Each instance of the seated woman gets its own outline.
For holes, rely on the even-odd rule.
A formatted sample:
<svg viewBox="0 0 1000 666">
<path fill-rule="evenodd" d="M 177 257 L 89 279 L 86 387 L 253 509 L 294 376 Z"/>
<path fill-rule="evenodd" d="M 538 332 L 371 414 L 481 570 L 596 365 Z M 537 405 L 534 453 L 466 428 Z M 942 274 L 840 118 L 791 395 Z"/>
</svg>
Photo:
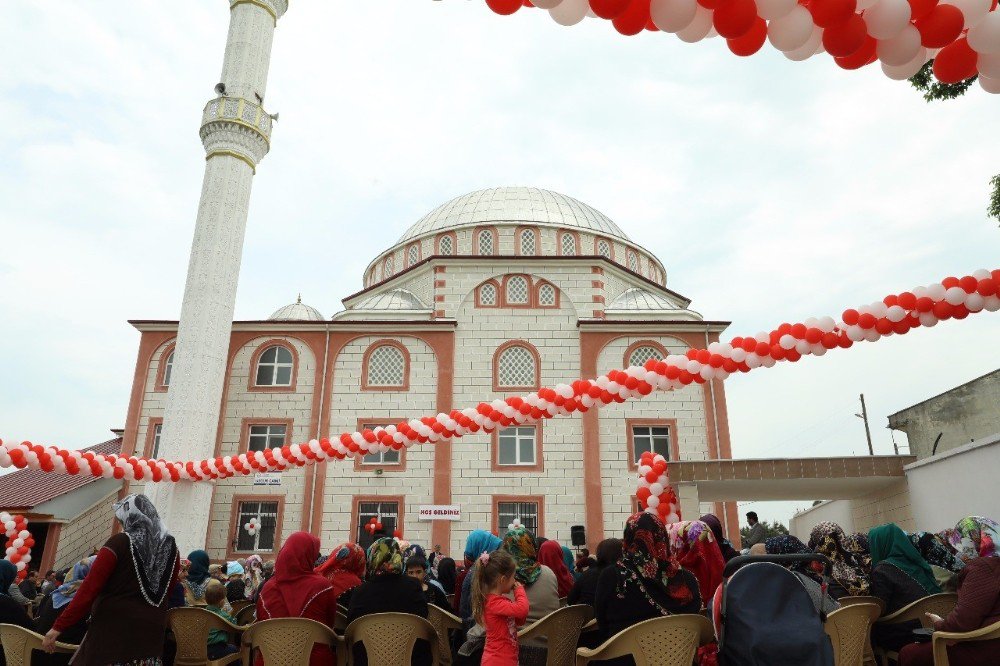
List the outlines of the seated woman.
<svg viewBox="0 0 1000 666">
<path fill-rule="evenodd" d="M 725 564 L 721 551 L 709 526 L 701 521 L 682 521 L 666 526 L 671 542 L 671 547 L 680 565 L 686 570 L 694 574 L 698 581 L 702 601 L 708 607 L 722 581 Z"/>
<path fill-rule="evenodd" d="M 572 572 L 566 565 L 564 551 L 555 540 L 547 540 L 538 551 L 538 561 L 540 565 L 548 567 L 555 574 L 557 581 L 557 592 L 560 599 L 567 598 L 575 582 Z"/>
<path fill-rule="evenodd" d="M 959 558 L 948 542 L 939 535 L 927 532 L 908 533 L 910 541 L 926 562 L 930 565 L 938 584 L 944 589 L 965 566 L 964 562 Z"/>
<path fill-rule="evenodd" d="M 965 632 L 988 626 L 1000 621 L 1000 539 L 1000 525 L 991 519 L 980 517 L 968 517 L 959 522 L 951 536 L 952 542 L 965 564 L 959 576 L 958 601 L 954 610 L 945 618 L 930 616 L 936 631 Z M 947 648 L 950 666 L 975 666 L 1000 663 L 1000 638 L 988 641 L 957 643 Z M 934 662 L 931 643 L 907 644 L 900 652 L 899 666 L 933 666 Z"/>
<path fill-rule="evenodd" d="M 559 609 L 560 605 L 559 586 L 555 573 L 549 567 L 538 563 L 535 541 L 530 533 L 523 528 L 516 528 L 508 531 L 503 540 L 501 548 L 514 557 L 516 567 L 515 578 L 524 587 L 529 603 L 528 625 Z M 562 561 L 561 550 L 556 543 L 554 547 L 559 551 L 558 559 Z M 544 640 L 537 643 L 544 644 Z"/>
<path fill-rule="evenodd" d="M 665 526 L 656 515 L 646 512 L 633 514 L 627 521 L 622 544 L 622 554 L 617 563 L 604 569 L 598 581 L 595 606 L 597 623 L 605 639 L 639 622 L 653 618 L 675 614 L 697 614 L 701 607 L 701 598 L 697 580 L 693 574 L 680 568 L 671 550 Z"/>
<path fill-rule="evenodd" d="M 845 546 L 846 535 L 840 526 L 832 522 L 821 522 L 813 528 L 808 545 L 810 549 L 829 558 L 832 563 L 832 573 L 828 582 L 830 595 L 835 599 L 845 596 L 867 596 L 870 592 L 869 576 L 865 571 L 862 563 Z"/>
<path fill-rule="evenodd" d="M 471 585 L 474 578 L 472 572 L 479 557 L 483 553 L 492 553 L 501 546 L 502 540 L 498 537 L 484 530 L 474 530 L 468 536 L 464 553 L 466 567 L 463 572 L 459 573 L 456 582 L 456 591 L 453 605 L 458 615 L 466 622 L 472 618 L 471 598 Z"/>
<path fill-rule="evenodd" d="M 421 585 L 414 579 L 403 574 L 403 559 L 397 542 L 393 538 L 383 537 L 375 541 L 368 549 L 367 580 L 353 591 L 347 617 L 348 625 L 358 618 L 369 614 L 390 612 L 407 613 L 426 618 L 428 613 L 427 605 Z M 418 641 L 413 650 L 412 664 L 431 664 L 430 646 L 425 641 Z M 362 666 L 368 663 L 364 647 L 358 644 L 354 652 L 354 664 Z"/>
<path fill-rule="evenodd" d="M 583 572 L 568 595 L 568 605 L 582 604 L 595 605 L 597 584 L 600 576 L 604 569 L 615 564 L 622 554 L 622 540 L 613 538 L 601 541 L 597 546 L 595 565 L 588 568 Z"/>
<path fill-rule="evenodd" d="M 323 564 L 316 568 L 317 573 L 321 574 L 331 583 L 338 605 L 349 608 L 353 590 L 362 584 L 366 566 L 366 557 L 363 549 L 357 543 L 345 543 L 336 547 Z"/>
<path fill-rule="evenodd" d="M 185 605 L 202 607 L 206 606 L 205 592 L 211 577 L 209 571 L 211 564 L 207 552 L 203 550 L 194 550 L 188 556 L 189 565 L 186 576 L 182 582 L 184 589 Z"/>
<path fill-rule="evenodd" d="M 805 562 L 794 564 L 788 568 L 797 576 L 809 594 L 817 611 L 830 613 L 841 605 L 828 594 L 824 594 L 822 588 L 823 576 L 812 568 Z M 811 550 L 797 538 L 791 535 L 782 535 L 775 537 L 770 537 L 762 544 L 755 544 L 751 549 L 751 554 L 783 555 L 792 554 L 800 555 L 813 554 Z"/>
<path fill-rule="evenodd" d="M 75 564 L 65 582 L 44 599 L 40 605 L 36 622 L 37 632 L 43 634 L 48 632 L 68 605 L 88 574 L 96 557 L 90 557 Z M 87 618 L 83 618 L 81 621 L 63 631 L 59 638 L 62 643 L 80 644 L 87 630 Z M 67 664 L 69 655 L 62 661 Z M 51 655 L 56 658 L 61 655 Z"/>
<path fill-rule="evenodd" d="M 456 564 L 453 558 L 446 557 L 438 557 L 437 562 L 437 571 L 436 575 L 438 581 L 447 595 L 454 595 L 455 591 L 457 576 L 457 571 Z M 449 612 L 453 612 L 452 607 L 448 607 Z"/>
<path fill-rule="evenodd" d="M 702 516 L 699 520 L 709 526 L 718 545 L 725 561 L 727 562 L 736 557 L 739 556 L 739 552 L 735 550 L 731 544 L 724 536 L 721 522 L 718 517 L 713 514 L 707 514 Z"/>
<path fill-rule="evenodd" d="M 288 537 L 279 552 L 275 565 L 274 574 L 261 588 L 256 606 L 256 617 L 258 621 L 279 618 L 293 618 L 300 617 L 318 621 L 333 629 L 336 620 L 337 602 L 332 586 L 328 580 L 314 571 L 313 566 L 320 553 L 320 540 L 313 535 L 305 532 L 297 532 Z M 326 645 L 316 644 L 313 648 L 310 658 L 310 666 L 333 666 L 336 662 L 334 652 Z"/>
<path fill-rule="evenodd" d="M 225 584 L 226 596 L 226 601 L 230 603 L 238 601 L 242 601 L 246 599 L 245 593 L 246 587 L 244 580 L 245 571 L 242 564 L 235 562 L 228 562 L 226 570 L 227 580 Z"/>
<path fill-rule="evenodd" d="M 891 523 L 873 528 L 869 531 L 870 550 L 872 562 L 871 593 L 885 603 L 884 614 L 888 615 L 923 597 L 941 592 L 930 568 L 913 546 L 906 534 L 896 524 Z M 913 630 L 920 627 L 920 621 L 915 621 L 890 625 L 874 625 L 872 629 L 872 642 L 874 646 L 894 651 L 913 641 Z"/>
<path fill-rule="evenodd" d="M 421 584 L 422 590 L 428 604 L 432 604 L 444 610 L 450 611 L 450 606 L 443 590 L 437 582 L 429 579 L 429 564 L 422 554 L 413 554 L 406 561 L 406 575 L 415 579 Z"/>
</svg>

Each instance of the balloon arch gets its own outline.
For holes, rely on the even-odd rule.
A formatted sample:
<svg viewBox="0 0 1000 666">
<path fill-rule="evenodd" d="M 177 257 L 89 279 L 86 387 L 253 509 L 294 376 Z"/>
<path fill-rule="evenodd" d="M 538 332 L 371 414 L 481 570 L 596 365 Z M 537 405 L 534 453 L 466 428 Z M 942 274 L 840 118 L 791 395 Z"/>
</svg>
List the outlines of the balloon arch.
<svg viewBox="0 0 1000 666">
<path fill-rule="evenodd" d="M 738 56 L 749 56 L 759 51 L 766 41 L 792 61 L 800 61 L 826 51 L 842 69 L 856 70 L 879 61 L 884 74 L 894 80 L 905 80 L 916 74 L 932 59 L 934 76 L 942 83 L 957 83 L 978 75 L 981 87 L 989 93 L 1000 94 L 1000 13 L 994 0 L 588 0 L 486 0 L 486 4 L 497 14 L 508 15 L 528 6 L 546 10 L 557 23 L 571 26 L 590 16 L 608 20 L 619 33 L 629 36 L 648 31 L 672 33 L 685 42 L 696 42 L 713 35 L 723 36 L 729 49 Z"/>
<path fill-rule="evenodd" d="M 338 460 L 456 438 L 479 432 L 489 433 L 514 424 L 530 423 L 644 397 L 656 390 L 672 390 L 782 363 L 793 363 L 808 355 L 818 356 L 865 341 L 874 342 L 885 336 L 900 335 L 950 319 L 962 319 L 982 311 L 1000 311 L 1000 270 L 982 270 L 888 296 L 879 301 L 843 311 L 839 321 L 829 316 L 808 319 L 796 324 L 783 323 L 772 331 L 709 344 L 705 349 L 690 349 L 683 355 L 672 355 L 621 370 L 612 370 L 592 380 L 583 379 L 527 394 L 391 425 L 266 450 L 195 461 L 173 461 L 68 450 L 25 442 L 0 443 L 0 467 L 30 468 L 47 472 L 153 482 L 202 482 L 259 472 L 278 471 L 332 459 Z M 667 474 L 667 461 L 648 452 L 640 461 L 637 497 L 645 510 L 657 512 L 667 523 L 678 519 L 680 511 Z M 23 528 L 7 523 L 7 531 L 22 534 Z M 246 530 L 257 528 L 248 522 Z"/>
</svg>

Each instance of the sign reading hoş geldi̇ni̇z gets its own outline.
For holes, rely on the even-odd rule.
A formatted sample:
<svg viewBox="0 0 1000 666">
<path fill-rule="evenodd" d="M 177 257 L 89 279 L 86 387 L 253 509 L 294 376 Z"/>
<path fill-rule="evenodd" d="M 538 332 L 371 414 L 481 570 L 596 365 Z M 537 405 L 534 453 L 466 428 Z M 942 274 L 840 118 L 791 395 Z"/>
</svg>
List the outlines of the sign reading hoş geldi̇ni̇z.
<svg viewBox="0 0 1000 666">
<path fill-rule="evenodd" d="M 460 520 L 461 516 L 460 505 L 428 505 L 419 507 L 418 519 L 423 521 L 430 520 L 448 520 L 455 521 Z"/>
</svg>

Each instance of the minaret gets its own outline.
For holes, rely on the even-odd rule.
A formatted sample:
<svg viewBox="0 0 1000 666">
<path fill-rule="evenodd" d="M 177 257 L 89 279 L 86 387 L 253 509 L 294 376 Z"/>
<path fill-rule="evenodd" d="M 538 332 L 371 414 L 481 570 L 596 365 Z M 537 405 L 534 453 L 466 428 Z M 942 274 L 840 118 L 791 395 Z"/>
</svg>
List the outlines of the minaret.
<svg viewBox="0 0 1000 666">
<path fill-rule="evenodd" d="M 273 119 L 263 108 L 273 35 L 278 19 L 287 11 L 288 0 L 230 0 L 230 22 L 218 97 L 208 102 L 203 112 L 200 136 L 206 151 L 206 164 L 187 276 L 161 438 L 161 456 L 171 460 L 197 460 L 213 456 L 220 413 L 220 407 L 252 182 L 256 166 L 268 152 Z M 146 489 L 184 554 L 205 544 L 212 490 L 211 483 L 147 484 Z"/>
</svg>

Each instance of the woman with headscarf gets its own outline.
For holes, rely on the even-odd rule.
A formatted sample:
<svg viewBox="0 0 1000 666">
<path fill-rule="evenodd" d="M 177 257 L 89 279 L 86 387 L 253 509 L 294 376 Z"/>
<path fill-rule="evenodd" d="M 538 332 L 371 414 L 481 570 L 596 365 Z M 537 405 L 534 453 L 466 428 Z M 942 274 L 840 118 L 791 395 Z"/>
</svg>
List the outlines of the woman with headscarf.
<svg viewBox="0 0 1000 666">
<path fill-rule="evenodd" d="M 9 595 L 8 591 L 14 583 L 18 572 L 16 566 L 6 559 L 0 559 L 0 623 L 17 625 L 35 632 L 35 624 L 27 613 L 24 607 Z M 7 666 L 2 647 L 0 647 L 0 666 Z"/>
<path fill-rule="evenodd" d="M 594 606 L 596 594 L 597 585 L 601 572 L 609 566 L 614 565 L 620 557 L 622 552 L 622 543 L 620 539 L 611 538 L 601 541 L 598 545 L 596 551 L 596 563 L 584 571 L 574 585 L 569 594 L 567 601 L 568 605 L 583 604 Z"/>
<path fill-rule="evenodd" d="M 840 607 L 840 603 L 822 590 L 823 576 L 806 562 L 792 564 L 788 567 L 799 579 L 805 588 L 813 602 L 814 608 L 827 614 Z M 788 534 L 767 538 L 763 544 L 755 544 L 751 549 L 751 554 L 758 554 L 753 551 L 761 545 L 765 555 L 806 555 L 814 553 L 796 537 Z"/>
<path fill-rule="evenodd" d="M 864 533 L 854 533 L 844 537 L 844 546 L 848 552 L 854 555 L 864 572 L 870 574 L 872 565 L 871 561 L 870 546 L 868 535 Z"/>
<path fill-rule="evenodd" d="M 698 582 L 702 601 L 708 606 L 722 582 L 722 576 L 725 564 L 721 551 L 709 526 L 701 521 L 680 521 L 666 526 L 672 549 L 680 565 L 686 570 L 694 574 Z"/>
<path fill-rule="evenodd" d="M 965 564 L 958 576 L 958 600 L 954 610 L 945 618 L 929 614 L 935 631 L 965 633 L 1000 622 L 1000 525 L 988 518 L 975 516 L 962 519 L 950 535 L 951 543 Z M 950 666 L 975 666 L 1000 663 L 1000 638 L 995 640 L 960 643 L 949 646 L 947 652 Z M 933 666 L 932 643 L 909 644 L 900 651 L 899 666 Z"/>
<path fill-rule="evenodd" d="M 43 634 L 48 632 L 53 626 L 58 618 L 68 606 L 89 572 L 96 558 L 92 556 L 76 563 L 72 568 L 64 583 L 57 588 L 43 600 L 39 608 L 36 620 L 36 631 Z M 75 625 L 62 632 L 59 640 L 64 643 L 80 644 L 87 630 L 86 617 Z"/>
<path fill-rule="evenodd" d="M 325 577 L 331 584 L 333 588 L 333 594 L 339 606 L 349 607 L 352 591 L 362 583 L 366 567 L 366 556 L 364 550 L 357 543 L 343 543 L 336 547 L 325 561 L 315 571 Z"/>
<path fill-rule="evenodd" d="M 564 545 L 560 545 L 563 556 L 563 561 L 574 580 L 575 581 L 582 572 L 577 570 L 576 564 L 576 560 L 570 548 Z"/>
<path fill-rule="evenodd" d="M 871 593 L 885 603 L 884 614 L 891 614 L 911 603 L 931 594 L 939 593 L 940 589 L 928 564 L 914 547 L 907 536 L 897 525 L 891 523 L 872 528 L 869 532 L 869 538 L 872 562 Z M 874 625 L 872 629 L 872 644 L 888 650 L 896 651 L 913 640 L 912 630 L 920 627 L 920 621 L 915 621 L 890 625 Z"/>
<path fill-rule="evenodd" d="M 426 618 L 428 614 L 427 604 L 420 582 L 404 574 L 404 562 L 398 543 L 392 538 L 384 537 L 373 542 L 367 552 L 367 580 L 353 591 L 347 617 L 348 624 L 358 618 L 369 614 L 390 612 L 407 613 Z M 419 640 L 413 651 L 413 664 L 429 664 L 431 655 L 429 645 Z M 363 646 L 358 644 L 353 655 L 355 664 L 363 665 L 368 663 Z"/>
<path fill-rule="evenodd" d="M 718 545 L 723 557 L 726 562 L 738 556 L 740 553 L 734 549 L 730 542 L 724 536 L 721 523 L 718 517 L 713 514 L 707 514 L 702 516 L 699 520 L 709 526 Z"/>
<path fill-rule="evenodd" d="M 553 540 L 548 540 L 539 548 L 537 560 L 539 564 L 548 567 L 557 577 L 558 598 L 567 598 L 576 580 L 566 564 L 563 551 L 559 544 Z"/>
<path fill-rule="evenodd" d="M 445 556 L 437 558 L 437 579 L 447 595 L 453 595 L 456 586 L 457 572 L 456 564 L 453 558 Z"/>
<path fill-rule="evenodd" d="M 255 554 L 250 556 L 246 560 L 244 579 L 244 595 L 245 599 L 256 602 L 257 596 L 261 587 L 265 581 L 262 558 Z"/>
<path fill-rule="evenodd" d="M 869 579 L 857 557 L 845 548 L 844 541 L 846 536 L 844 530 L 838 524 L 831 522 L 821 522 L 815 526 L 811 532 L 808 546 L 812 550 L 829 558 L 832 564 L 831 580 L 829 582 L 829 594 L 837 599 L 843 596 L 867 596 L 870 591 Z"/>
<path fill-rule="evenodd" d="M 231 603 L 237 601 L 241 601 L 245 599 L 245 585 L 244 581 L 245 567 L 238 562 L 235 561 L 226 563 L 226 572 L 227 580 L 225 584 L 227 602 Z"/>
<path fill-rule="evenodd" d="M 186 577 L 182 582 L 184 588 L 185 604 L 189 606 L 202 607 L 206 606 L 205 594 L 208 584 L 212 579 L 209 570 L 211 565 L 209 556 L 205 550 L 195 550 L 190 553 L 187 558 L 190 563 Z"/>
<path fill-rule="evenodd" d="M 465 569 L 459 573 L 456 579 L 456 588 L 454 594 L 453 607 L 458 615 L 464 620 L 472 617 L 470 594 L 472 579 L 469 575 L 479 557 L 484 553 L 490 553 L 498 549 L 502 543 L 500 538 L 484 530 L 474 530 L 468 536 L 464 553 Z"/>
<path fill-rule="evenodd" d="M 674 614 L 697 614 L 701 607 L 701 598 L 697 580 L 694 575 L 680 567 L 672 552 L 665 526 L 655 514 L 640 511 L 627 519 L 622 546 L 622 554 L 616 565 L 608 567 L 602 572 L 598 582 L 595 607 L 597 624 L 604 637 L 609 637 L 641 621 Z"/>
<path fill-rule="evenodd" d="M 141 664 L 145 666 L 160 664 L 167 625 L 168 597 L 179 568 L 179 556 L 174 540 L 148 498 L 140 494 L 130 494 L 114 505 L 115 518 L 121 523 L 122 531 L 112 536 L 99 551 L 90 571 L 68 605 L 45 636 L 43 647 L 50 652 L 62 632 L 76 625 L 89 614 L 91 623 L 73 660 L 75 666 L 104 666 L 108 664 Z"/>
<path fill-rule="evenodd" d="M 314 571 L 313 565 L 320 553 L 320 540 L 308 532 L 296 532 L 289 536 L 282 546 L 276 560 L 274 574 L 261 588 L 256 607 L 256 617 L 258 621 L 279 618 L 306 618 L 320 622 L 333 629 L 336 620 L 337 600 L 329 581 Z M 335 656 L 328 646 L 317 644 L 313 648 L 310 658 L 310 666 L 332 666 L 335 662 Z"/>
<path fill-rule="evenodd" d="M 953 577 L 963 569 L 965 565 L 948 543 L 939 535 L 927 532 L 915 532 L 907 535 L 911 543 L 930 566 L 938 584 L 943 588 L 950 582 Z"/>
<path fill-rule="evenodd" d="M 503 540 L 501 548 L 515 559 L 515 580 L 524 586 L 529 602 L 528 624 L 538 620 L 560 608 L 559 582 L 556 575 L 550 567 L 539 563 L 534 537 L 523 526 L 508 531 Z M 546 540 L 541 548 L 556 548 L 552 551 L 554 560 L 562 562 L 561 550 L 554 541 Z M 544 644 L 543 640 L 535 644 Z M 545 546 L 551 542 L 552 546 Z"/>
</svg>

